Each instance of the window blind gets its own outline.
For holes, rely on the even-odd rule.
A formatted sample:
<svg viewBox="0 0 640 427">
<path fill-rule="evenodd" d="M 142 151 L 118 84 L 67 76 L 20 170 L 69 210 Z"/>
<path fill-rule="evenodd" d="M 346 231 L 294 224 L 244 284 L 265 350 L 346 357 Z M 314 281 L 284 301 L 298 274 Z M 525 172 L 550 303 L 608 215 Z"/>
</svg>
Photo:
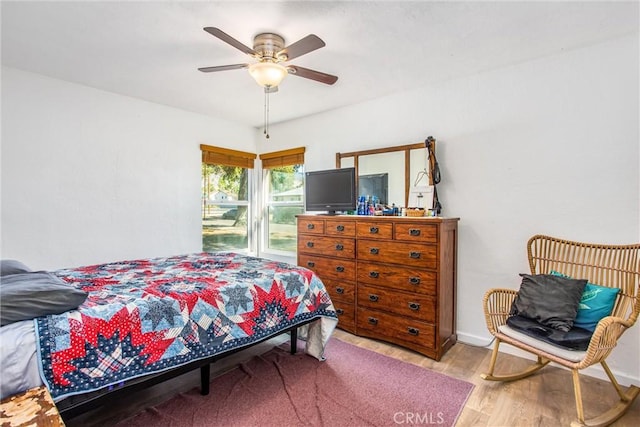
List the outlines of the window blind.
<svg viewBox="0 0 640 427">
<path fill-rule="evenodd" d="M 219 164 L 229 166 L 248 168 L 254 168 L 254 162 L 257 154 L 235 150 L 201 144 L 200 146 L 202 153 L 202 162 L 208 164 Z"/>
<path fill-rule="evenodd" d="M 298 164 L 304 164 L 304 159 L 305 147 L 300 147 L 286 150 L 262 154 L 259 156 L 262 162 L 263 169 L 268 169 Z"/>
</svg>

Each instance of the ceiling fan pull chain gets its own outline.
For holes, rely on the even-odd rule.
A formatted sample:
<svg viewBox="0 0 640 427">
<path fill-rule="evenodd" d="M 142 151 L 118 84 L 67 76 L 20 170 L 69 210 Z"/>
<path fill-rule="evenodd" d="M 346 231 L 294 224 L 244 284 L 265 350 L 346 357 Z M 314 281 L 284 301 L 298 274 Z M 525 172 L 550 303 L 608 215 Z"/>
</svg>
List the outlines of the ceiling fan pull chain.
<svg viewBox="0 0 640 427">
<path fill-rule="evenodd" d="M 268 129 L 269 123 L 269 88 L 265 87 L 264 92 L 265 90 L 265 99 L 264 118 L 265 124 L 264 129 L 264 133 L 266 137 L 266 139 L 269 139 L 269 133 Z"/>
</svg>

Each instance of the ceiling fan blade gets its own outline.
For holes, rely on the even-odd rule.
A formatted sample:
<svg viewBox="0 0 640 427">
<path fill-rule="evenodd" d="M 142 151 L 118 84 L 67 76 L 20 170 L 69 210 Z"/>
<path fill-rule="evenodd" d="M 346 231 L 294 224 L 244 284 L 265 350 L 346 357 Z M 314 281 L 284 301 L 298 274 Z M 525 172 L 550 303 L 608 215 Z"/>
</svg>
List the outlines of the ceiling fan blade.
<svg viewBox="0 0 640 427">
<path fill-rule="evenodd" d="M 301 77 L 317 81 L 326 84 L 331 85 L 335 83 L 338 79 L 338 77 L 329 74 L 306 68 L 292 65 L 286 67 L 290 74 Z"/>
<path fill-rule="evenodd" d="M 229 44 L 239 50 L 249 55 L 254 56 L 259 55 L 255 51 L 232 37 L 221 30 L 215 27 L 205 27 L 204 30 L 212 35 Z"/>
<path fill-rule="evenodd" d="M 204 72 L 215 72 L 219 71 L 232 70 L 246 68 L 248 67 L 248 64 L 230 64 L 232 65 L 216 66 L 198 68 L 199 71 Z"/>
<path fill-rule="evenodd" d="M 311 34 L 286 47 L 277 53 L 276 58 L 286 54 L 287 59 L 285 60 L 290 60 L 298 57 L 315 50 L 325 46 L 325 42 L 315 35 Z"/>
</svg>

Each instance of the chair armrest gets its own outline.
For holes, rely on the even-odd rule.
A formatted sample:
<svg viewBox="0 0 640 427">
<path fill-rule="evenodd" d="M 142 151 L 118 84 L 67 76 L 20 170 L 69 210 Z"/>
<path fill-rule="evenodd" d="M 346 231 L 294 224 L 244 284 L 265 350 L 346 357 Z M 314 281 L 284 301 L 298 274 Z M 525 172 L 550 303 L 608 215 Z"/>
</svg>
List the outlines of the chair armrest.
<svg viewBox="0 0 640 427">
<path fill-rule="evenodd" d="M 618 317 L 612 316 L 608 316 L 600 320 L 592 336 L 588 347 L 586 351 L 586 356 L 579 364 L 578 369 L 582 369 L 586 367 L 605 360 L 615 347 L 619 338 L 625 330 L 634 324 L 628 320 Z"/>
<path fill-rule="evenodd" d="M 513 302 L 519 291 L 512 289 L 503 289 L 495 288 L 487 291 L 484 296 L 483 301 L 483 308 L 487 327 L 493 336 L 496 334 L 499 326 L 505 325 Z"/>
</svg>

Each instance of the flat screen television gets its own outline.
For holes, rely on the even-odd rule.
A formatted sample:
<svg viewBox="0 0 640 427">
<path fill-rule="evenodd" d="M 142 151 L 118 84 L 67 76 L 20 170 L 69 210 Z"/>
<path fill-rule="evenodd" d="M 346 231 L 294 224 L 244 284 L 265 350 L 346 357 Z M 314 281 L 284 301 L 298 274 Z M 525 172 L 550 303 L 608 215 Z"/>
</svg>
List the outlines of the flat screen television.
<svg viewBox="0 0 640 427">
<path fill-rule="evenodd" d="M 336 211 L 340 211 L 355 210 L 357 203 L 357 199 L 355 183 L 355 168 L 345 168 L 315 171 L 310 171 L 305 173 L 305 211 L 326 211 L 331 215 L 335 215 Z"/>
</svg>

